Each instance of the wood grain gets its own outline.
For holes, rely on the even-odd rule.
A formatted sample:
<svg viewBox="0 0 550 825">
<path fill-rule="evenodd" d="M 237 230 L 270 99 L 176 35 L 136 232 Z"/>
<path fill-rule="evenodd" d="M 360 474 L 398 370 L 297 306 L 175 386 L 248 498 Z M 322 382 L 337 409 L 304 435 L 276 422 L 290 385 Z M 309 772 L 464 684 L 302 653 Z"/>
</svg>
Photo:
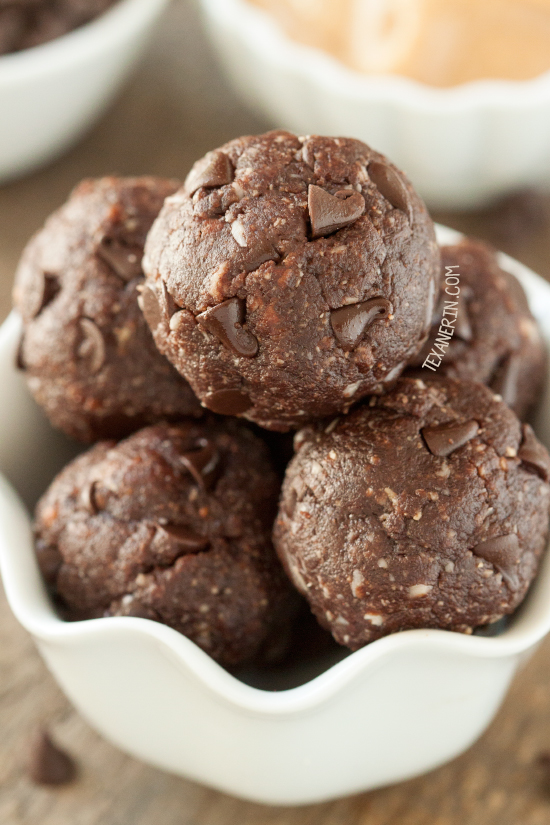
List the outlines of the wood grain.
<svg viewBox="0 0 550 825">
<path fill-rule="evenodd" d="M 46 670 L 27 634 L 18 626 L 1 595 L 0 610 L 0 825 L 548 825 L 550 821 L 550 781 L 535 764 L 539 751 L 550 750 L 550 640 L 544 643 L 516 680 L 504 706 L 487 733 L 467 754 L 431 774 L 397 786 L 327 804 L 297 808 L 269 808 L 246 803 L 150 768 L 120 753 L 94 733 L 69 705 Z M 192 3 L 174 2 L 134 80 L 98 126 L 77 148 L 45 170 L 0 189 L 0 319 L 7 315 L 13 271 L 25 242 L 82 177 L 115 172 L 123 174 L 156 173 L 183 177 L 196 157 L 226 140 L 243 133 L 261 131 L 273 125 L 246 111 L 232 94 L 214 62 L 200 32 L 196 11 Z M 35 723 L 47 721 L 63 745 L 78 759 L 81 771 L 79 781 L 67 788 L 52 790 L 33 787 L 24 775 L 25 746 Z M 507 232 L 504 247 L 550 279 L 550 222 L 548 218 L 540 226 L 533 220 L 517 237 Z M 496 241 L 493 213 L 436 215 L 445 223 Z"/>
</svg>

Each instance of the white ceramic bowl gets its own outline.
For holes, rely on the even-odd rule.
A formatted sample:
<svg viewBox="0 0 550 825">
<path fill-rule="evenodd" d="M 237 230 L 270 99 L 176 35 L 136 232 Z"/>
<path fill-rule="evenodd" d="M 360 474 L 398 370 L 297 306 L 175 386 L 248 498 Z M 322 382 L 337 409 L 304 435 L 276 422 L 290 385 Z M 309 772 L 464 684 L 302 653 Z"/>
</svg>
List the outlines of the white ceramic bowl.
<svg viewBox="0 0 550 825">
<path fill-rule="evenodd" d="M 117 4 L 96 19 L 74 31 L 40 46 L 0 57 L 0 182 L 17 176 L 44 163 L 64 150 L 86 130 L 108 105 L 144 47 L 153 25 L 169 0 L 120 0 Z"/>
<path fill-rule="evenodd" d="M 304 135 L 313 133 L 353 136 L 364 140 L 402 167 L 430 206 L 458 209 L 478 206 L 513 189 L 532 184 L 550 184 L 550 72 L 530 81 L 478 81 L 447 89 L 436 89 L 399 76 L 368 76 L 352 70 L 325 53 L 290 40 L 269 15 L 244 0 L 201 0 L 208 30 L 225 67 L 236 88 L 252 106 L 266 114 L 273 123 Z"/>
<path fill-rule="evenodd" d="M 95 728 L 122 749 L 151 764 L 244 798 L 275 804 L 311 803 L 361 791 L 417 775 L 458 755 L 478 737 L 497 711 L 517 666 L 550 629 L 550 554 L 545 558 L 541 571 L 525 602 L 504 632 L 494 637 L 468 636 L 437 630 L 412 630 L 381 639 L 334 663 L 313 662 L 314 679 L 295 672 L 285 676 L 299 686 L 274 692 L 250 686 L 261 682 L 261 674 L 247 673 L 248 685 L 222 669 L 189 640 L 168 627 L 145 619 L 117 617 L 66 624 L 57 617 L 45 592 L 35 560 L 28 514 L 9 482 L 0 479 L 0 564 L 7 596 L 17 618 L 33 636 L 42 655 L 68 697 Z M 12 365 L 20 331 L 19 318 L 13 313 L 0 330 L 0 465 L 29 499 L 37 494 L 66 459 L 67 449 L 44 421 Z M 503 265 L 520 278 L 547 340 L 550 344 L 550 285 L 524 267 L 503 255 Z M 550 398 L 547 393 L 536 427 L 539 435 L 550 445 Z M 441 242 L 453 242 L 458 234 L 439 227 L 438 234 Z M 281 677 L 263 675 L 263 685 L 282 687 Z"/>
</svg>

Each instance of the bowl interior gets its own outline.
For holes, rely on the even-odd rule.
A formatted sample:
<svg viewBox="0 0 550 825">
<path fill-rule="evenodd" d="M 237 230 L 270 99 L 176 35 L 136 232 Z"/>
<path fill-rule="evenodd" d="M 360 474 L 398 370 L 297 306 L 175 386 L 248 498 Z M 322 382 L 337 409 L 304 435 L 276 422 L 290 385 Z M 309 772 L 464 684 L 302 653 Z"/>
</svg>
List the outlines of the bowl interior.
<svg viewBox="0 0 550 825">
<path fill-rule="evenodd" d="M 74 635 L 78 628 L 105 627 L 122 622 L 169 641 L 180 651 L 194 645 L 186 639 L 182 649 L 180 636 L 175 631 L 144 619 L 102 619 L 67 624 L 59 619 L 47 597 L 35 561 L 30 530 L 29 514 L 40 496 L 57 472 L 83 448 L 53 429 L 28 392 L 23 377 L 14 367 L 21 326 L 20 318 L 13 312 L 0 329 L 0 396 L 3 401 L 0 417 L 0 469 L 10 484 L 0 483 L 0 561 L 8 598 L 20 622 L 36 635 Z M 509 619 L 469 637 L 444 631 L 410 631 L 380 640 L 353 654 L 335 643 L 328 633 L 320 629 L 306 610 L 298 627 L 290 654 L 283 664 L 267 668 L 248 667 L 237 670 L 232 675 L 248 685 L 268 691 L 286 690 L 307 683 L 344 663 L 376 657 L 380 651 L 405 644 L 408 639 L 433 639 L 475 654 L 502 655 L 503 648 L 525 649 L 540 639 L 550 628 L 550 560 L 547 556 L 536 581 L 521 608 Z M 531 308 L 541 327 L 547 346 L 550 346 L 550 285 L 525 267 L 503 254 L 500 264 L 519 278 L 526 292 Z M 546 446 L 550 448 L 550 380 L 548 380 L 544 395 L 532 419 L 536 432 Z M 437 227 L 438 239 L 441 244 L 457 242 L 461 235 L 445 227 Z M 209 658 L 197 650 L 199 666 L 202 657 Z"/>
</svg>

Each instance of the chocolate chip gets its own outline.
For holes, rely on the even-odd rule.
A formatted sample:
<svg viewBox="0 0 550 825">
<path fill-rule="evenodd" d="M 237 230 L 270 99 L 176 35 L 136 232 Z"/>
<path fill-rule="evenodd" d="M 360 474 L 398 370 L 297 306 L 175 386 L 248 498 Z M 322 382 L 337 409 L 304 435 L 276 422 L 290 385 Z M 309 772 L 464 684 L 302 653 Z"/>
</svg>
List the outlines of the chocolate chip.
<svg viewBox="0 0 550 825">
<path fill-rule="evenodd" d="M 80 318 L 80 328 L 83 336 L 83 340 L 78 349 L 78 356 L 89 361 L 89 369 L 92 374 L 98 373 L 105 361 L 105 344 L 103 336 L 97 325 L 91 320 L 87 318 Z"/>
<path fill-rule="evenodd" d="M 175 302 L 168 290 L 164 281 L 160 281 L 159 287 L 160 289 L 160 295 L 158 295 L 158 304 L 161 315 L 168 324 L 171 318 L 180 308 Z"/>
<path fill-rule="evenodd" d="M 209 544 L 208 539 L 199 535 L 188 527 L 174 524 L 166 524 L 158 527 L 164 532 L 188 553 L 195 553 L 205 549 Z"/>
<path fill-rule="evenodd" d="M 158 296 L 155 288 L 146 283 L 143 288 L 138 300 L 139 305 L 150 329 L 154 332 L 163 319 Z"/>
<path fill-rule="evenodd" d="M 321 187 L 314 185 L 309 185 L 308 192 L 308 208 L 313 238 L 324 236 L 349 225 L 356 221 L 365 212 L 365 202 L 361 193 L 344 190 L 336 195 L 332 195 Z"/>
<path fill-rule="evenodd" d="M 26 300 L 26 310 L 30 318 L 38 316 L 43 309 L 54 299 L 61 289 L 58 279 L 55 275 L 47 272 L 39 271 L 36 277 L 27 293 Z"/>
<path fill-rule="evenodd" d="M 53 742 L 47 731 L 41 728 L 35 734 L 32 741 L 28 769 L 29 778 L 35 783 L 46 785 L 58 785 L 70 783 L 76 778 L 76 765 L 71 757 Z"/>
<path fill-rule="evenodd" d="M 247 253 L 246 259 L 242 264 L 242 270 L 246 272 L 250 272 L 254 271 L 262 264 L 268 261 L 276 261 L 280 259 L 280 255 L 269 238 L 263 238 L 255 240 L 254 244 Z"/>
<path fill-rule="evenodd" d="M 130 606 L 125 610 L 123 615 L 129 617 L 141 618 L 153 620 L 156 620 L 158 617 L 155 611 L 145 605 L 137 599 L 133 599 Z"/>
<path fill-rule="evenodd" d="M 97 482 L 93 481 L 81 490 L 81 501 L 86 510 L 93 515 L 96 515 L 99 511 L 97 500 L 95 495 Z"/>
<path fill-rule="evenodd" d="M 222 389 L 209 395 L 204 402 L 207 408 L 216 413 L 224 415 L 238 415 L 243 413 L 251 407 L 253 403 L 249 396 L 240 390 L 234 389 Z"/>
<path fill-rule="evenodd" d="M 479 429 L 478 423 L 474 420 L 470 420 L 465 422 L 446 422 L 441 424 L 424 427 L 421 432 L 425 442 L 429 450 L 434 456 L 445 457 L 461 447 L 474 438 Z"/>
<path fill-rule="evenodd" d="M 187 177 L 185 184 L 185 190 L 190 196 L 201 187 L 216 187 L 231 183 L 234 178 L 234 170 L 230 159 L 225 153 L 218 151 L 214 151 L 209 153 L 200 161 L 195 165 Z"/>
<path fill-rule="evenodd" d="M 137 245 L 128 245 L 119 239 L 105 236 L 101 241 L 97 249 L 97 254 L 123 281 L 128 282 L 135 278 L 140 277 L 142 273 L 141 262 L 143 251 L 141 247 Z"/>
<path fill-rule="evenodd" d="M 462 295 L 459 295 L 457 314 L 455 325 L 455 335 L 462 340 L 469 343 L 473 337 L 473 333 L 469 318 L 469 316 L 466 302 Z"/>
<path fill-rule="evenodd" d="M 258 342 L 254 335 L 242 327 L 245 317 L 245 302 L 241 299 L 235 297 L 227 300 L 210 309 L 196 316 L 197 322 L 220 340 L 222 344 L 239 356 L 248 357 L 254 357 L 258 351 Z"/>
<path fill-rule="evenodd" d="M 519 560 L 520 549 L 517 535 L 512 533 L 483 541 L 475 546 L 472 551 L 477 556 L 484 559 L 498 569 L 511 590 L 517 590 L 519 586 L 517 575 L 515 568 Z"/>
<path fill-rule="evenodd" d="M 550 479 L 550 458 L 547 451 L 544 447 L 537 439 L 531 426 L 525 423 L 522 428 L 523 438 L 521 445 L 518 452 L 518 457 L 525 466 L 526 469 L 538 475 L 543 481 L 548 482 Z"/>
<path fill-rule="evenodd" d="M 202 487 L 210 487 L 214 482 L 220 469 L 220 456 L 218 451 L 214 445 L 208 439 L 200 439 L 197 449 L 187 451 L 181 454 L 181 460 L 185 467 Z"/>
<path fill-rule="evenodd" d="M 380 297 L 376 297 L 363 302 L 342 307 L 331 312 L 330 319 L 334 333 L 342 348 L 347 351 L 353 350 L 373 322 L 387 318 L 391 311 L 391 305 L 389 301 Z"/>
<path fill-rule="evenodd" d="M 375 185 L 383 196 L 389 201 L 392 206 L 404 212 L 412 225 L 413 211 L 409 193 L 406 184 L 396 170 L 385 164 L 377 161 L 372 161 L 368 167 L 368 173 L 371 180 Z"/>
<path fill-rule="evenodd" d="M 521 358 L 515 353 L 510 353 L 502 359 L 497 368 L 491 381 L 490 386 L 494 393 L 500 395 L 505 404 L 513 408 L 516 404 L 518 400 L 519 381 L 521 370 Z"/>
</svg>

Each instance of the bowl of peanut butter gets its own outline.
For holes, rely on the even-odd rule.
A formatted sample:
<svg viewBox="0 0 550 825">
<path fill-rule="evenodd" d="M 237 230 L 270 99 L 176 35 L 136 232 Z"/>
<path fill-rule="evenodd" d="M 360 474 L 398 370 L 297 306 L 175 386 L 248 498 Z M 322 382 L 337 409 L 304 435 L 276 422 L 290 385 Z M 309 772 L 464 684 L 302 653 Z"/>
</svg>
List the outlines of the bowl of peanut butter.
<svg viewBox="0 0 550 825">
<path fill-rule="evenodd" d="M 432 208 L 476 208 L 524 185 L 550 185 L 550 0 L 319 0 L 202 0 L 207 28 L 230 78 L 243 97 L 273 123 L 306 134 L 316 132 L 350 134 L 380 147 L 407 170 L 417 188 Z"/>
</svg>

